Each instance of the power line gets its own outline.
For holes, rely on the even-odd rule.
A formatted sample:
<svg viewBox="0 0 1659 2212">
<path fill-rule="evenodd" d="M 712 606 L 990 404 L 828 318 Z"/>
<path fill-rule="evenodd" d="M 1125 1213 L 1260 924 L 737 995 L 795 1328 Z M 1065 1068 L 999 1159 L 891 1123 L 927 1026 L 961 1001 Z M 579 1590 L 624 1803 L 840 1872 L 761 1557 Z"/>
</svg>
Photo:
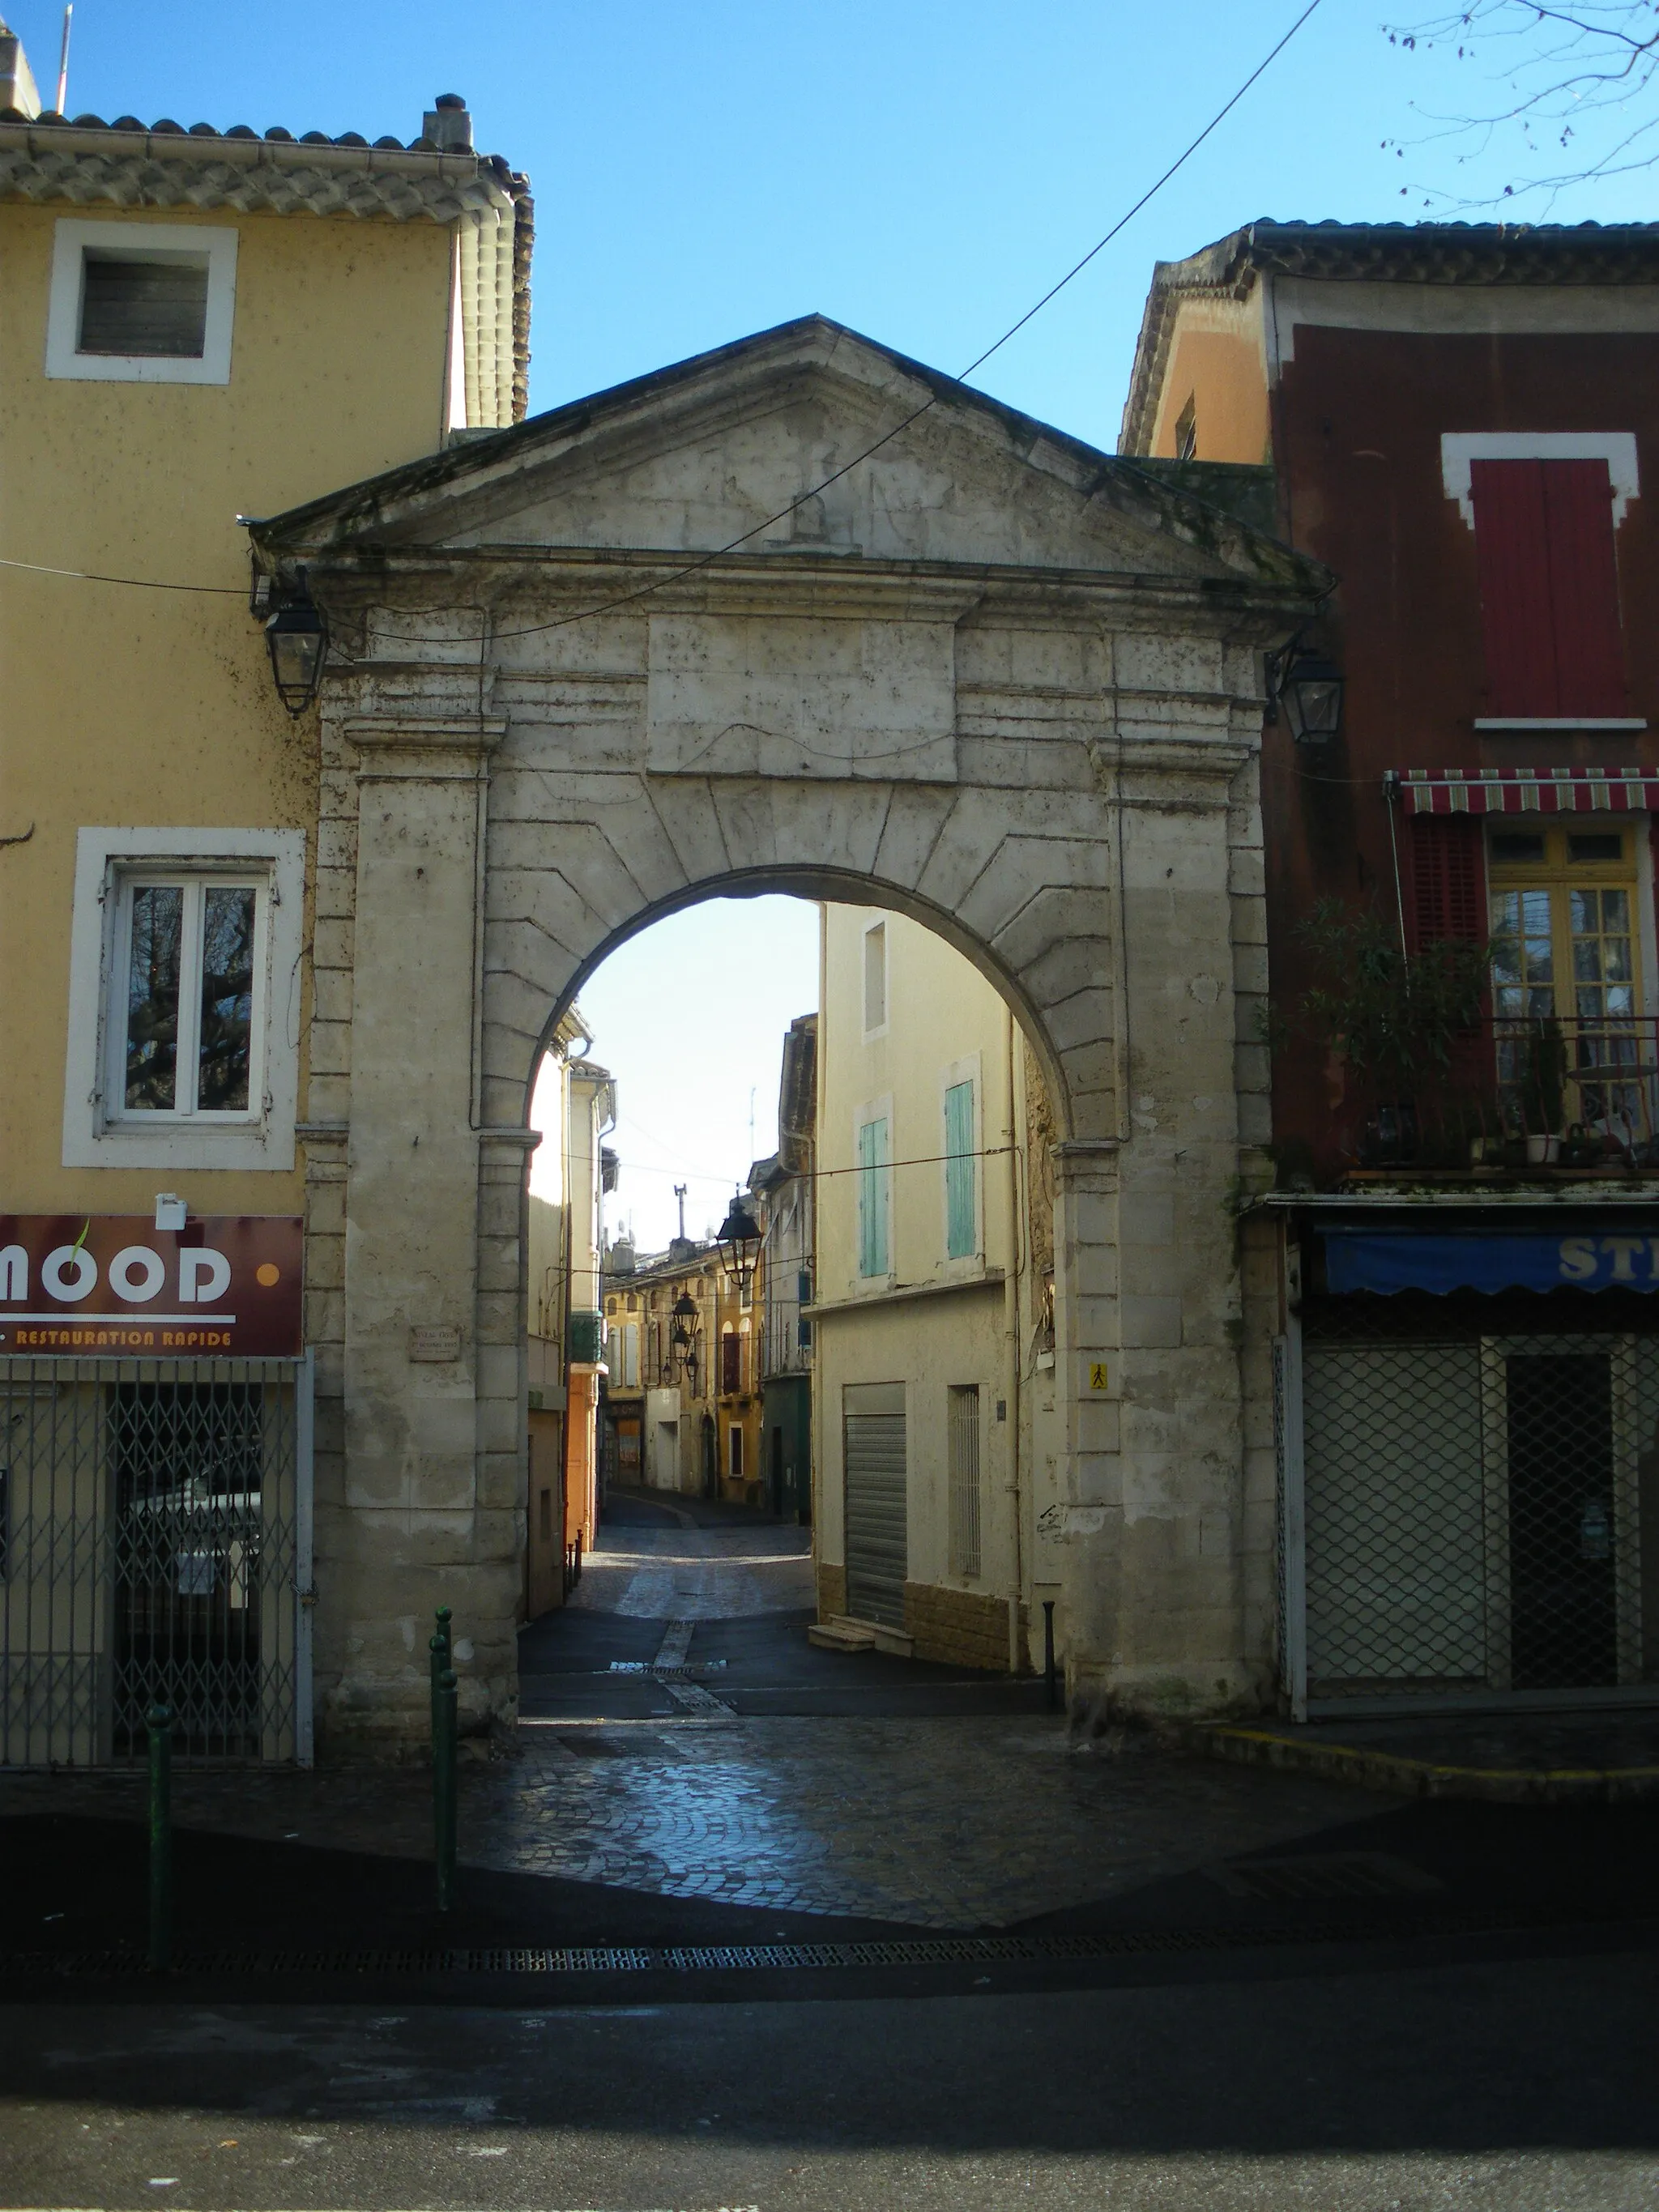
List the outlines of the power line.
<svg viewBox="0 0 1659 2212">
<path fill-rule="evenodd" d="M 997 338 L 960 372 L 955 381 L 961 384 L 1004 347 L 1084 270 L 1176 175 L 1236 108 L 1322 4 L 1322 0 L 1311 1 L 1218 111 L 1164 172 L 1088 252 Z M 938 404 L 938 392 L 842 466 L 734 539 L 650 583 L 574 614 L 495 634 L 495 642 L 547 632 L 600 617 L 695 574 L 740 548 L 762 532 L 781 523 L 890 443 Z M 100 583 L 241 597 L 240 590 L 87 574 L 15 560 L 0 565 Z M 452 640 L 409 635 L 410 643 L 449 643 Z"/>
<path fill-rule="evenodd" d="M 847 463 L 776 512 L 726 544 L 653 581 L 580 612 L 517 629 L 489 633 L 494 642 L 544 633 L 600 617 L 698 574 L 790 516 L 892 442 L 936 405 L 941 395 L 935 391 L 915 410 Z M 1192 157 L 1249 91 L 1321 5 L 1322 0 L 1309 0 L 1309 4 L 1242 83 L 1156 181 L 1075 264 L 955 379 L 960 384 L 999 351 L 1106 248 Z M 453 640 L 404 633 L 404 642 L 449 644 Z"/>
<path fill-rule="evenodd" d="M 229 596 L 246 600 L 248 595 L 245 586 L 213 586 L 157 580 L 147 580 L 92 572 L 85 572 L 9 558 L 0 558 L 0 566 L 37 574 L 100 584 L 219 596 Z"/>
</svg>

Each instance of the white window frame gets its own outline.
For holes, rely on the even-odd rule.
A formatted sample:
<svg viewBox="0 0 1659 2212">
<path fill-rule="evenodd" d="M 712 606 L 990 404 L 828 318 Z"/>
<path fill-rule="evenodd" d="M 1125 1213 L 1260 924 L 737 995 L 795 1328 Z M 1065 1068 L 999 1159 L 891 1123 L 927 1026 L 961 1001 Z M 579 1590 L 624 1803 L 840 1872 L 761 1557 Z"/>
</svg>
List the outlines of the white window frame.
<svg viewBox="0 0 1659 2212">
<path fill-rule="evenodd" d="M 1612 513 L 1615 531 L 1624 520 L 1629 501 L 1640 494 L 1637 441 L 1633 431 L 1605 430 L 1564 432 L 1496 431 L 1443 433 L 1441 439 L 1443 485 L 1446 497 L 1456 501 L 1462 520 L 1472 531 L 1475 526 L 1472 487 L 1472 463 L 1475 460 L 1516 460 L 1602 459 L 1607 462 L 1613 491 Z"/>
<path fill-rule="evenodd" d="M 868 1043 L 888 1036 L 890 1019 L 890 938 L 886 914 L 872 916 L 860 933 L 858 982 L 862 1042 Z M 881 1021 L 872 1024 L 869 1021 L 868 964 L 870 957 L 870 939 L 880 933 L 881 985 Z"/>
<path fill-rule="evenodd" d="M 976 1052 L 952 1062 L 942 1072 L 939 1086 L 937 1125 L 940 1133 L 939 1152 L 940 1255 L 938 1270 L 946 1279 L 981 1275 L 985 1270 L 987 1241 L 983 1167 L 985 1145 L 981 1054 Z M 950 1254 L 948 1163 L 945 1156 L 945 1096 L 950 1090 L 964 1083 L 972 1085 L 975 1143 L 971 1168 L 975 1245 L 971 1254 L 953 1258 Z"/>
<path fill-rule="evenodd" d="M 292 1170 L 298 1097 L 301 974 L 306 844 L 302 830 L 98 828 L 79 830 L 70 938 L 62 1160 L 64 1166 Z M 127 884 L 184 878 L 258 884 L 263 912 L 257 929 L 249 1112 L 234 1114 L 127 1110 L 123 1101 L 126 1004 L 123 970 Z"/>
<path fill-rule="evenodd" d="M 105 1114 L 110 1127 L 175 1125 L 185 1121 L 248 1127 L 260 1120 L 264 1086 L 265 1025 L 261 1018 L 269 986 L 268 939 L 271 906 L 269 870 L 156 869 L 127 866 L 116 872 L 110 884 L 113 912 L 111 933 L 110 996 L 105 1029 Z M 203 1109 L 187 1097 L 199 1068 L 203 915 L 205 892 L 212 887 L 252 890 L 256 900 L 248 1080 L 249 1105 L 239 1109 Z M 147 888 L 179 888 L 184 893 L 174 1097 L 182 1084 L 186 1101 L 169 1108 L 133 1108 L 125 1102 L 127 1042 L 125 997 L 117 988 L 130 973 L 134 894 Z"/>
<path fill-rule="evenodd" d="M 870 1293 L 893 1287 L 896 1281 L 896 1245 L 897 1237 L 893 1170 L 896 1148 L 896 1132 L 892 1096 L 886 1094 L 856 1106 L 853 1118 L 852 1159 L 854 1167 L 853 1279 L 854 1292 Z M 862 1247 L 860 1204 L 864 1187 L 862 1177 L 866 1171 L 860 1165 L 860 1132 L 866 1124 L 884 1121 L 888 1130 L 888 1159 L 882 1173 L 885 1188 L 885 1213 L 887 1237 L 886 1271 L 866 1276 L 861 1273 Z"/>
<path fill-rule="evenodd" d="M 47 314 L 45 374 L 52 379 L 223 386 L 230 381 L 239 232 L 229 227 L 153 223 L 140 217 L 112 222 L 63 218 L 57 221 Z M 136 258 L 184 256 L 206 264 L 208 287 L 203 352 L 199 357 L 88 354 L 79 350 L 85 257 L 88 251 L 116 252 Z"/>
</svg>

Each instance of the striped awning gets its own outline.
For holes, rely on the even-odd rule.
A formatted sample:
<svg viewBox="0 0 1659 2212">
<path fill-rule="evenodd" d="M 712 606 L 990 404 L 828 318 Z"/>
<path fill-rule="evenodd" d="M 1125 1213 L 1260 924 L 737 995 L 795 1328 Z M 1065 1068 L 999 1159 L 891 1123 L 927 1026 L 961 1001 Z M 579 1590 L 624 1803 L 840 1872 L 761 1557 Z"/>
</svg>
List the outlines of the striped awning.
<svg viewBox="0 0 1659 2212">
<path fill-rule="evenodd" d="M 1389 771 L 1384 781 L 1391 794 L 1397 790 L 1407 814 L 1559 813 L 1659 811 L 1659 775 L 1631 767 L 1617 769 L 1505 769 Z"/>
</svg>

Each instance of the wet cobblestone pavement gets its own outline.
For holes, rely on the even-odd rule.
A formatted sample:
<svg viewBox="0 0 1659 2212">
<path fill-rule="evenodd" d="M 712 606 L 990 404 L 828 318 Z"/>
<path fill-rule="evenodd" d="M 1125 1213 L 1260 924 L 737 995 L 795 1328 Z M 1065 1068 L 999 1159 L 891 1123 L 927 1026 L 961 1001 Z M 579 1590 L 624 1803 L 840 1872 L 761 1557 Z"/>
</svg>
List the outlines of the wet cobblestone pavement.
<svg viewBox="0 0 1659 2212">
<path fill-rule="evenodd" d="M 525 1632 L 526 1717 L 514 1746 L 464 1766 L 460 1832 L 463 1863 L 659 1896 L 957 1930 L 1006 1925 L 1099 1899 L 1382 1810 L 1389 1801 L 1322 1779 L 1199 1760 L 1133 1741 L 1118 1753 L 1075 1745 L 1061 1719 L 1029 1709 L 1041 1686 L 808 1649 L 799 1599 L 811 1565 L 804 1532 L 639 1501 L 621 1507 L 580 1586 L 583 1601 Z M 430 1778 L 423 1765 L 176 1773 L 175 1820 L 185 1828 L 423 1861 L 431 1854 Z M 0 1774 L 0 1816 L 42 1813 L 137 1820 L 143 1808 L 138 1776 Z M 673 1604 L 675 1616 L 653 1619 L 644 1604 Z M 905 1699 L 933 1699 L 916 1717 Z"/>
<path fill-rule="evenodd" d="M 1235 1771 L 1146 1751 L 1113 1759 L 1068 1749 L 1064 1723 L 1040 1717 L 952 1719 L 763 1719 L 722 1725 L 632 1726 L 598 1732 L 598 1745 L 526 1758 L 473 1844 L 491 1865 L 735 1904 L 876 1917 L 952 1930 L 1009 1923 L 1123 1890 L 1374 1809 L 1377 1801 L 1321 1783 Z"/>
</svg>

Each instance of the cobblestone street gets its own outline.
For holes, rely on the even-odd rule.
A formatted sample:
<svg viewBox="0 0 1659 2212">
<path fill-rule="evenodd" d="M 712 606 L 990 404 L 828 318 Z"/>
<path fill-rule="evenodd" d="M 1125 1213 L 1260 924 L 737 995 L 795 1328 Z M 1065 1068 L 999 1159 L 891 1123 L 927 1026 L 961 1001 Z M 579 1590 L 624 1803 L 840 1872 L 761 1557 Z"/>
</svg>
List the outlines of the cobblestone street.
<svg viewBox="0 0 1659 2212">
<path fill-rule="evenodd" d="M 1042 1686 L 866 1654 L 821 1653 L 806 1644 L 811 1569 L 807 1532 L 719 1510 L 617 1498 L 570 1605 L 526 1629 L 518 1747 L 463 1769 L 462 1863 L 660 1897 L 957 1929 L 1000 1926 L 1088 1902 L 1378 1812 L 1389 1801 L 1323 1781 L 1178 1757 L 1141 1742 L 1082 1746 L 1042 1705 Z M 324 1766 L 314 1771 L 179 1771 L 174 1809 L 180 1826 L 237 1836 L 424 1861 L 431 1852 L 430 1784 L 425 1767 Z M 141 1808 L 136 1775 L 106 1773 L 0 1778 L 0 1811 L 133 1818 Z"/>
</svg>

